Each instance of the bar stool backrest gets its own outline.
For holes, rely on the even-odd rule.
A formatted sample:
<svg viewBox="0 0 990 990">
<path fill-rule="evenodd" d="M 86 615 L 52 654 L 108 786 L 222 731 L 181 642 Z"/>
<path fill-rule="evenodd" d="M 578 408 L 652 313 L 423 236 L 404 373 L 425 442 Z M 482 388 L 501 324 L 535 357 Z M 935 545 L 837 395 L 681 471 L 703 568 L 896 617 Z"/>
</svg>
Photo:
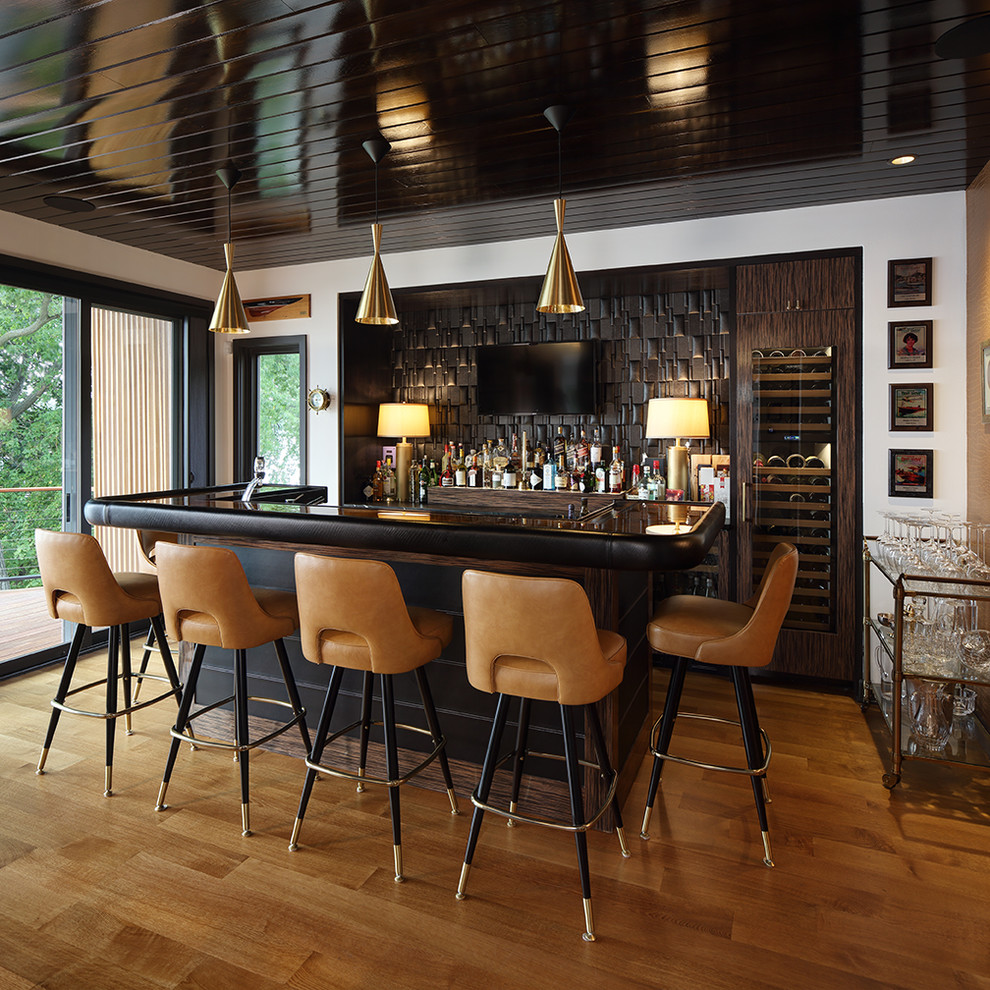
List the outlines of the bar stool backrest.
<svg viewBox="0 0 990 990">
<path fill-rule="evenodd" d="M 753 608 L 753 615 L 746 625 L 732 636 L 707 641 L 699 647 L 695 659 L 701 662 L 758 667 L 767 665 L 772 658 L 781 626 L 791 603 L 798 565 L 798 551 L 791 544 L 781 543 L 774 549 L 755 595 L 747 604 Z"/>
<path fill-rule="evenodd" d="M 172 532 L 140 529 L 142 530 L 135 530 L 141 554 L 149 565 L 154 566 L 156 561 L 156 544 L 160 542 L 178 543 L 178 535 Z"/>
<path fill-rule="evenodd" d="M 231 649 L 247 649 L 270 641 L 273 637 L 271 629 L 273 619 L 259 604 L 249 584 L 240 561 L 231 549 L 160 542 L 156 546 L 155 560 L 166 628 L 169 636 L 176 640 Z"/>
<path fill-rule="evenodd" d="M 510 575 L 466 569 L 462 579 L 462 594 L 465 623 L 467 673 L 470 682 L 476 689 L 490 693 L 505 693 L 497 682 L 510 679 L 498 676 L 500 665 L 511 669 L 514 658 L 541 662 L 557 680 L 558 702 L 565 705 L 586 704 L 602 697 L 614 686 L 612 665 L 605 658 L 586 591 L 576 582 L 568 579 Z M 626 655 L 623 649 L 620 662 L 624 664 Z"/>
<path fill-rule="evenodd" d="M 411 619 L 396 575 L 388 564 L 380 561 L 299 553 L 294 558 L 302 653 L 308 660 L 381 674 L 403 673 L 439 656 L 445 644 L 437 637 L 421 634 Z"/>
<path fill-rule="evenodd" d="M 97 540 L 89 534 L 47 531 L 39 529 L 35 531 L 36 550 L 48 609 L 52 617 L 93 627 L 117 625 L 126 620 L 120 617 L 136 610 L 147 613 L 142 617 L 157 613 L 157 608 L 149 612 L 120 586 L 109 566 Z"/>
</svg>

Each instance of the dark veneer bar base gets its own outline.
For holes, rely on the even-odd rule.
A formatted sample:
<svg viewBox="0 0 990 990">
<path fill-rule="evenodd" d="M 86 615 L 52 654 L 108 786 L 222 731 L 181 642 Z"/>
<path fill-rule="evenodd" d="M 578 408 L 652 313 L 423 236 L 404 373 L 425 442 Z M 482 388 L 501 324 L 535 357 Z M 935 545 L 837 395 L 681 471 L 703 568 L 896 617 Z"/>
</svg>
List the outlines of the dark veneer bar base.
<svg viewBox="0 0 990 990">
<path fill-rule="evenodd" d="M 470 566 L 512 573 L 570 577 L 585 586 L 598 625 L 619 631 L 628 639 L 629 657 L 623 683 L 600 706 L 603 725 L 620 777 L 619 794 L 624 797 L 646 750 L 652 664 L 645 633 L 652 601 L 652 571 L 687 568 L 701 560 L 723 525 L 723 507 L 672 506 L 621 501 L 580 519 L 511 514 L 452 512 L 448 510 L 237 502 L 226 489 L 141 495 L 90 501 L 85 512 L 90 523 L 177 532 L 183 540 L 231 547 L 238 553 L 251 584 L 294 589 L 293 554 L 301 550 L 345 556 L 369 556 L 386 561 L 394 567 L 408 603 L 461 615 L 460 576 Z M 453 644 L 427 669 L 452 759 L 469 766 L 480 765 L 495 699 L 469 687 L 464 669 L 463 624 L 458 622 Z M 297 638 L 286 641 L 290 659 L 311 723 L 315 723 L 326 689 L 329 671 L 302 658 Z M 228 651 L 210 650 L 200 681 L 199 700 L 206 702 L 228 694 L 232 660 Z M 550 753 L 561 752 L 558 707 L 547 705 L 534 708 L 530 749 Z M 250 653 L 250 694 L 267 695 L 278 671 L 270 649 L 260 648 Z M 396 682 L 398 721 L 418 725 L 418 695 L 414 680 Z M 345 680 L 341 697 L 342 717 L 358 718 L 360 679 Z M 545 779 L 547 791 L 557 792 L 563 769 L 556 761 L 534 760 L 532 770 Z M 589 807 L 600 798 L 600 776 L 590 771 L 585 775 Z M 415 735 L 399 742 L 413 749 L 422 745 Z M 661 527 L 657 534 L 646 532 L 648 526 Z"/>
</svg>

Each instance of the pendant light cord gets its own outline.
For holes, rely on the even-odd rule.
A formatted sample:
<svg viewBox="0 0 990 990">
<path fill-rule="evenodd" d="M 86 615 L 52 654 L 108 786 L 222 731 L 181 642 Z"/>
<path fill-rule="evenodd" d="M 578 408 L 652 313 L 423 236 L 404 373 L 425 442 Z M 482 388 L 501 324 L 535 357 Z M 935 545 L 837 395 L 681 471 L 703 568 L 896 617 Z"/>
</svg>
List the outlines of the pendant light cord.
<svg viewBox="0 0 990 990">
<path fill-rule="evenodd" d="M 228 212 L 228 232 L 227 243 L 231 243 L 231 187 L 227 186 Z"/>
<path fill-rule="evenodd" d="M 376 160 L 375 165 L 375 223 L 379 224 L 379 172 L 378 163 Z"/>
</svg>

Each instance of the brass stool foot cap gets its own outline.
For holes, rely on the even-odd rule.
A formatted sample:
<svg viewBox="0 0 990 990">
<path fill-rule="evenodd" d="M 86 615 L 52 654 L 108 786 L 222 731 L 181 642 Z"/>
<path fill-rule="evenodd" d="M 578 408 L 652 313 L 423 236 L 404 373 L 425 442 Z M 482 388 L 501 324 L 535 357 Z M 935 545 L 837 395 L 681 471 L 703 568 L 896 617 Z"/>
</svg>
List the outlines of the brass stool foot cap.
<svg viewBox="0 0 990 990">
<path fill-rule="evenodd" d="M 293 842 L 288 845 L 288 851 L 293 852 L 298 851 L 299 847 L 297 843 Z"/>
<path fill-rule="evenodd" d="M 590 898 L 584 898 L 583 903 L 586 925 L 586 929 L 582 935 L 582 940 L 589 942 L 596 941 L 596 937 L 594 932 L 594 928 L 592 910 L 592 906 Z"/>
<path fill-rule="evenodd" d="M 395 874 L 394 879 L 394 883 L 402 883 L 404 880 L 402 865 L 402 851 L 400 845 L 393 845 Z"/>
<path fill-rule="evenodd" d="M 509 808 L 510 813 L 516 813 L 517 809 L 517 802 L 513 801 L 510 801 Z M 512 819 L 508 819 L 506 824 L 508 828 L 513 828 L 517 827 L 518 823 Z"/>
<path fill-rule="evenodd" d="M 39 776 L 44 775 L 45 775 L 46 771 L 42 768 L 40 767 L 35 770 L 35 774 Z"/>
<path fill-rule="evenodd" d="M 771 851 L 769 836 L 768 832 L 761 832 L 762 836 L 765 854 L 762 862 L 769 868 L 773 868 L 774 864 Z"/>
<path fill-rule="evenodd" d="M 623 826 L 618 826 L 616 829 L 617 836 L 619 841 L 621 854 L 624 858 L 629 858 L 631 854 L 626 841 L 624 830 Z"/>
<path fill-rule="evenodd" d="M 466 894 L 459 891 L 455 893 L 455 899 L 461 901 L 466 899 Z"/>
<path fill-rule="evenodd" d="M 461 814 L 458 804 L 456 794 L 452 788 L 448 788 L 447 793 L 451 807 L 451 815 L 456 816 Z"/>
<path fill-rule="evenodd" d="M 461 900 L 465 899 L 466 893 L 465 894 L 467 879 L 471 868 L 468 862 L 463 863 L 455 896 L 457 900 Z"/>
<path fill-rule="evenodd" d="M 108 797 L 113 796 L 113 791 L 108 789 L 103 792 L 103 797 Z"/>
<path fill-rule="evenodd" d="M 297 817 L 294 822 L 289 844 L 287 849 L 291 852 L 294 852 L 298 850 L 298 840 L 300 829 L 301 829 L 302 819 Z"/>
<path fill-rule="evenodd" d="M 249 813 L 249 804 L 245 802 L 241 804 L 242 818 L 242 836 L 246 837 L 252 834 L 250 826 Z"/>
</svg>

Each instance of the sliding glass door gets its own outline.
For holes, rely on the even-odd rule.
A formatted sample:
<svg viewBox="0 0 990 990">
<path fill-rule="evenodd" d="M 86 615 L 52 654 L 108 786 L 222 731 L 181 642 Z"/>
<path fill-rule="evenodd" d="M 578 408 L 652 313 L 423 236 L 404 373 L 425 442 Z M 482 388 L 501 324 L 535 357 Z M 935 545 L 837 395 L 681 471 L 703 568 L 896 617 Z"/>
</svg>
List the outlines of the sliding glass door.
<svg viewBox="0 0 990 990">
<path fill-rule="evenodd" d="M 34 548 L 35 528 L 88 532 L 82 509 L 89 496 L 210 484 L 213 478 L 212 408 L 213 338 L 205 330 L 209 309 L 200 301 L 141 295 L 121 286 L 89 285 L 73 275 L 26 272 L 21 286 L 8 277 L 0 279 L 0 676 L 63 656 L 71 630 L 47 616 Z M 144 566 L 133 531 L 99 527 L 95 533 L 113 570 L 141 570 Z M 0 264 L 0 276 L 13 274 Z"/>
</svg>

